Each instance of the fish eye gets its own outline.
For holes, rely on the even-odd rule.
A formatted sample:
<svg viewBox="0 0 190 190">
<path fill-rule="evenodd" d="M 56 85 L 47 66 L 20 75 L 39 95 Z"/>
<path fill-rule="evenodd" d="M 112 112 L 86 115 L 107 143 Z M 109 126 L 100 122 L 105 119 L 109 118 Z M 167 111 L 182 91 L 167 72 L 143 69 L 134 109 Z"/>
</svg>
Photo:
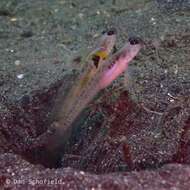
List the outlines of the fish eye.
<svg viewBox="0 0 190 190">
<path fill-rule="evenodd" d="M 93 64 L 94 64 L 97 69 L 99 64 L 100 58 L 100 56 L 96 55 L 93 55 L 92 60 L 93 60 Z"/>
<path fill-rule="evenodd" d="M 116 34 L 116 30 L 114 29 L 112 29 L 108 31 L 107 34 L 108 35 L 112 35 Z"/>
<path fill-rule="evenodd" d="M 106 31 L 105 29 L 102 33 L 103 34 L 107 34 L 109 36 L 116 34 L 116 29 L 114 28 L 112 28 Z"/>
<path fill-rule="evenodd" d="M 136 37 L 131 37 L 127 40 L 129 41 L 131 45 L 135 45 L 140 44 L 141 40 L 140 38 Z"/>
</svg>

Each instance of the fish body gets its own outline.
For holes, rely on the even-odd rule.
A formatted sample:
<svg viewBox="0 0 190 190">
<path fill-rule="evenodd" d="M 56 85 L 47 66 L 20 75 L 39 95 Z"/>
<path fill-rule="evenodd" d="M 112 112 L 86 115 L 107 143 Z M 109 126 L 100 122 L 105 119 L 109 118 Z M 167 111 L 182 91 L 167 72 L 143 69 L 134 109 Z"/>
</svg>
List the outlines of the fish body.
<svg viewBox="0 0 190 190">
<path fill-rule="evenodd" d="M 100 41 L 98 47 L 88 55 L 85 61 L 81 74 L 79 75 L 65 99 L 61 108 L 58 113 L 58 116 L 56 121 L 54 138 L 51 144 L 52 147 L 60 146 L 60 144 L 65 144 L 70 135 L 72 127 L 70 127 L 80 113 L 99 91 L 108 86 L 122 73 L 127 69 L 129 63 L 137 54 L 141 48 L 141 44 L 136 42 L 133 40 L 129 40 L 123 48 L 108 58 L 114 46 L 116 37 L 114 33 L 106 33 Z"/>
<path fill-rule="evenodd" d="M 57 119 L 58 125 L 60 129 L 58 130 L 65 132 L 65 131 L 72 123 L 81 111 L 86 105 L 93 97 L 84 98 L 87 93 L 88 95 L 89 86 L 91 89 L 91 84 L 94 79 L 108 57 L 112 50 L 115 44 L 116 38 L 116 34 L 114 33 L 108 34 L 110 33 L 105 33 L 102 37 L 97 45 L 94 49 L 94 50 L 90 52 L 84 61 L 83 66 L 82 70 L 81 68 L 81 73 L 77 78 L 72 87 L 68 93 L 60 110 L 59 111 Z"/>
<path fill-rule="evenodd" d="M 141 48 L 142 46 L 142 41 L 141 43 L 140 39 L 136 39 L 137 42 L 135 44 L 134 39 L 131 38 L 125 45 L 123 48 L 122 48 L 109 59 L 105 62 L 103 66 L 102 71 L 98 77 L 99 77 L 99 81 L 98 84 L 100 90 L 107 87 L 109 85 L 121 74 L 127 69 L 129 63 L 137 54 Z"/>
</svg>

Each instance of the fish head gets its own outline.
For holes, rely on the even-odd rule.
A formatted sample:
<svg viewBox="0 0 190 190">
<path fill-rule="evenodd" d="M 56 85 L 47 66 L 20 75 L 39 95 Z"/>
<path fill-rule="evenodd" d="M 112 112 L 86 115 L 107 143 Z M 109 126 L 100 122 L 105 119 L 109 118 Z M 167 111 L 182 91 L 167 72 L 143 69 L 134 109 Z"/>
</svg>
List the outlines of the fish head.
<svg viewBox="0 0 190 190">
<path fill-rule="evenodd" d="M 139 39 L 141 38 L 137 38 L 131 37 L 133 38 L 129 38 L 129 39 L 125 46 L 111 57 L 105 64 L 104 68 L 100 77 L 99 84 L 99 88 L 102 89 L 106 87 L 111 84 L 113 80 L 114 80 L 127 69 L 129 62 L 133 60 L 140 50 L 143 44 L 142 40 Z"/>
<path fill-rule="evenodd" d="M 116 41 L 116 31 L 113 29 L 112 29 L 108 31 L 103 33 L 102 37 L 99 40 L 99 41 L 96 46 L 95 50 L 93 50 L 90 54 L 90 59 L 92 60 L 96 60 L 96 63 L 94 64 L 97 64 L 97 59 L 100 63 L 100 61 L 105 60 L 106 60 L 111 53 L 115 45 Z"/>
</svg>

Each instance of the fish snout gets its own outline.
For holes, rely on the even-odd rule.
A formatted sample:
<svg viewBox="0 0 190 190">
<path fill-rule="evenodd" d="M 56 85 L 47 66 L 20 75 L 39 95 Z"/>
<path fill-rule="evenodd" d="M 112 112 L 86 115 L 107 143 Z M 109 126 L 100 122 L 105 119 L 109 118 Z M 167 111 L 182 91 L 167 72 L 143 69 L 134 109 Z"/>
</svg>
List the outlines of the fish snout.
<svg viewBox="0 0 190 190">
<path fill-rule="evenodd" d="M 128 54 L 128 57 L 131 57 L 128 59 L 134 58 L 141 48 L 144 48 L 145 44 L 143 40 L 141 38 L 137 37 L 130 37 L 128 40 L 128 44 L 127 42 L 128 46 L 127 45 L 128 52 L 127 50 Z"/>
</svg>

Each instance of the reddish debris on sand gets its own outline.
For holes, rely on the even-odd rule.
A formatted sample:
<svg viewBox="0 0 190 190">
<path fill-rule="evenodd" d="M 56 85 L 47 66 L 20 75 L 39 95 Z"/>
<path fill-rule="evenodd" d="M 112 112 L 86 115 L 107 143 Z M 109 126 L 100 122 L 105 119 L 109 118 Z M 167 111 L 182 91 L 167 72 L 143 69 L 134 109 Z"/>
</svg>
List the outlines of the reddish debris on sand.
<svg viewBox="0 0 190 190">
<path fill-rule="evenodd" d="M 141 171 L 139 172 L 135 171 L 131 173 L 129 172 L 117 173 L 113 173 L 101 175 L 90 174 L 82 171 L 78 171 L 71 168 L 50 169 L 46 169 L 39 165 L 35 166 L 21 159 L 21 157 L 11 154 L 2 154 L 0 157 L 0 185 L 2 189 L 17 189 L 21 190 L 32 189 L 60 189 L 79 190 L 77 189 L 96 190 L 100 189 L 103 190 L 108 190 L 132 189 L 136 190 L 151 189 L 163 190 L 174 189 L 189 189 L 190 183 L 190 167 L 186 165 L 176 164 L 165 165 L 161 168 L 154 171 L 148 170 Z"/>
<path fill-rule="evenodd" d="M 135 104 L 129 97 L 127 92 L 123 92 L 115 103 L 108 104 L 109 100 L 108 96 L 105 96 L 105 102 L 101 102 L 101 107 L 104 107 L 104 112 L 107 116 L 105 121 L 103 123 L 93 127 L 97 129 L 96 132 L 88 132 L 88 136 L 84 135 L 88 129 L 84 128 L 79 140 L 72 146 L 68 149 L 67 156 L 63 156 L 63 167 L 70 166 L 79 169 L 96 173 L 103 173 L 134 170 L 138 170 L 146 168 L 156 168 L 165 163 L 169 163 L 173 162 L 173 158 L 180 148 L 180 138 L 184 139 L 183 134 L 181 138 L 181 133 L 184 129 L 185 123 L 188 118 L 190 109 L 188 104 L 184 104 L 185 101 L 174 102 L 175 104 L 170 105 L 163 114 L 155 114 L 154 112 L 148 111 L 143 106 Z M 76 155 L 73 163 L 68 160 L 72 160 L 72 157 L 68 157 L 68 155 Z M 188 146 L 182 147 L 188 150 Z M 184 156 L 181 153 L 180 156 Z"/>
<path fill-rule="evenodd" d="M 51 104 L 56 91 L 56 86 L 43 93 L 35 93 L 29 99 L 25 98 L 16 106 L 7 106 L 8 112 L 0 113 L 1 127 L 0 134 L 2 138 L 0 140 L 0 183 L 3 189 L 31 189 L 32 187 L 39 188 L 52 189 L 52 182 L 54 189 L 59 189 L 60 185 L 55 183 L 62 183 L 62 187 L 66 189 L 119 189 L 172 189 L 176 188 L 183 189 L 188 189 L 190 185 L 190 167 L 186 165 L 175 164 L 171 165 L 165 165 L 163 164 L 176 162 L 189 164 L 189 128 L 190 98 L 180 98 L 173 101 L 162 114 L 152 111 L 141 104 L 135 103 L 130 97 L 126 91 L 122 92 L 114 98 L 105 91 L 102 95 L 100 101 L 90 107 L 85 116 L 85 122 L 76 122 L 78 128 L 74 132 L 68 147 L 64 150 L 62 158 L 62 166 L 58 169 L 48 169 L 44 167 L 57 167 L 57 161 L 46 152 L 40 141 L 35 141 L 35 137 L 41 134 L 46 128 L 46 120 L 42 121 L 41 118 L 47 118 L 47 112 L 46 108 Z M 27 159 L 30 163 L 13 154 L 7 154 L 4 152 L 10 152 L 22 155 L 22 158 Z M 36 147 L 31 147 L 30 139 L 36 142 Z M 97 174 L 90 174 L 84 172 L 91 172 Z M 19 184 L 15 184 L 17 179 Z M 35 167 L 34 163 L 39 165 Z M 143 170 L 138 172 L 135 170 Z"/>
<path fill-rule="evenodd" d="M 181 163 L 190 164 L 190 117 L 186 123 L 185 127 L 183 129 L 181 137 L 179 146 L 178 151 L 175 156 L 174 155 L 173 161 L 177 161 L 175 162 Z"/>
</svg>

